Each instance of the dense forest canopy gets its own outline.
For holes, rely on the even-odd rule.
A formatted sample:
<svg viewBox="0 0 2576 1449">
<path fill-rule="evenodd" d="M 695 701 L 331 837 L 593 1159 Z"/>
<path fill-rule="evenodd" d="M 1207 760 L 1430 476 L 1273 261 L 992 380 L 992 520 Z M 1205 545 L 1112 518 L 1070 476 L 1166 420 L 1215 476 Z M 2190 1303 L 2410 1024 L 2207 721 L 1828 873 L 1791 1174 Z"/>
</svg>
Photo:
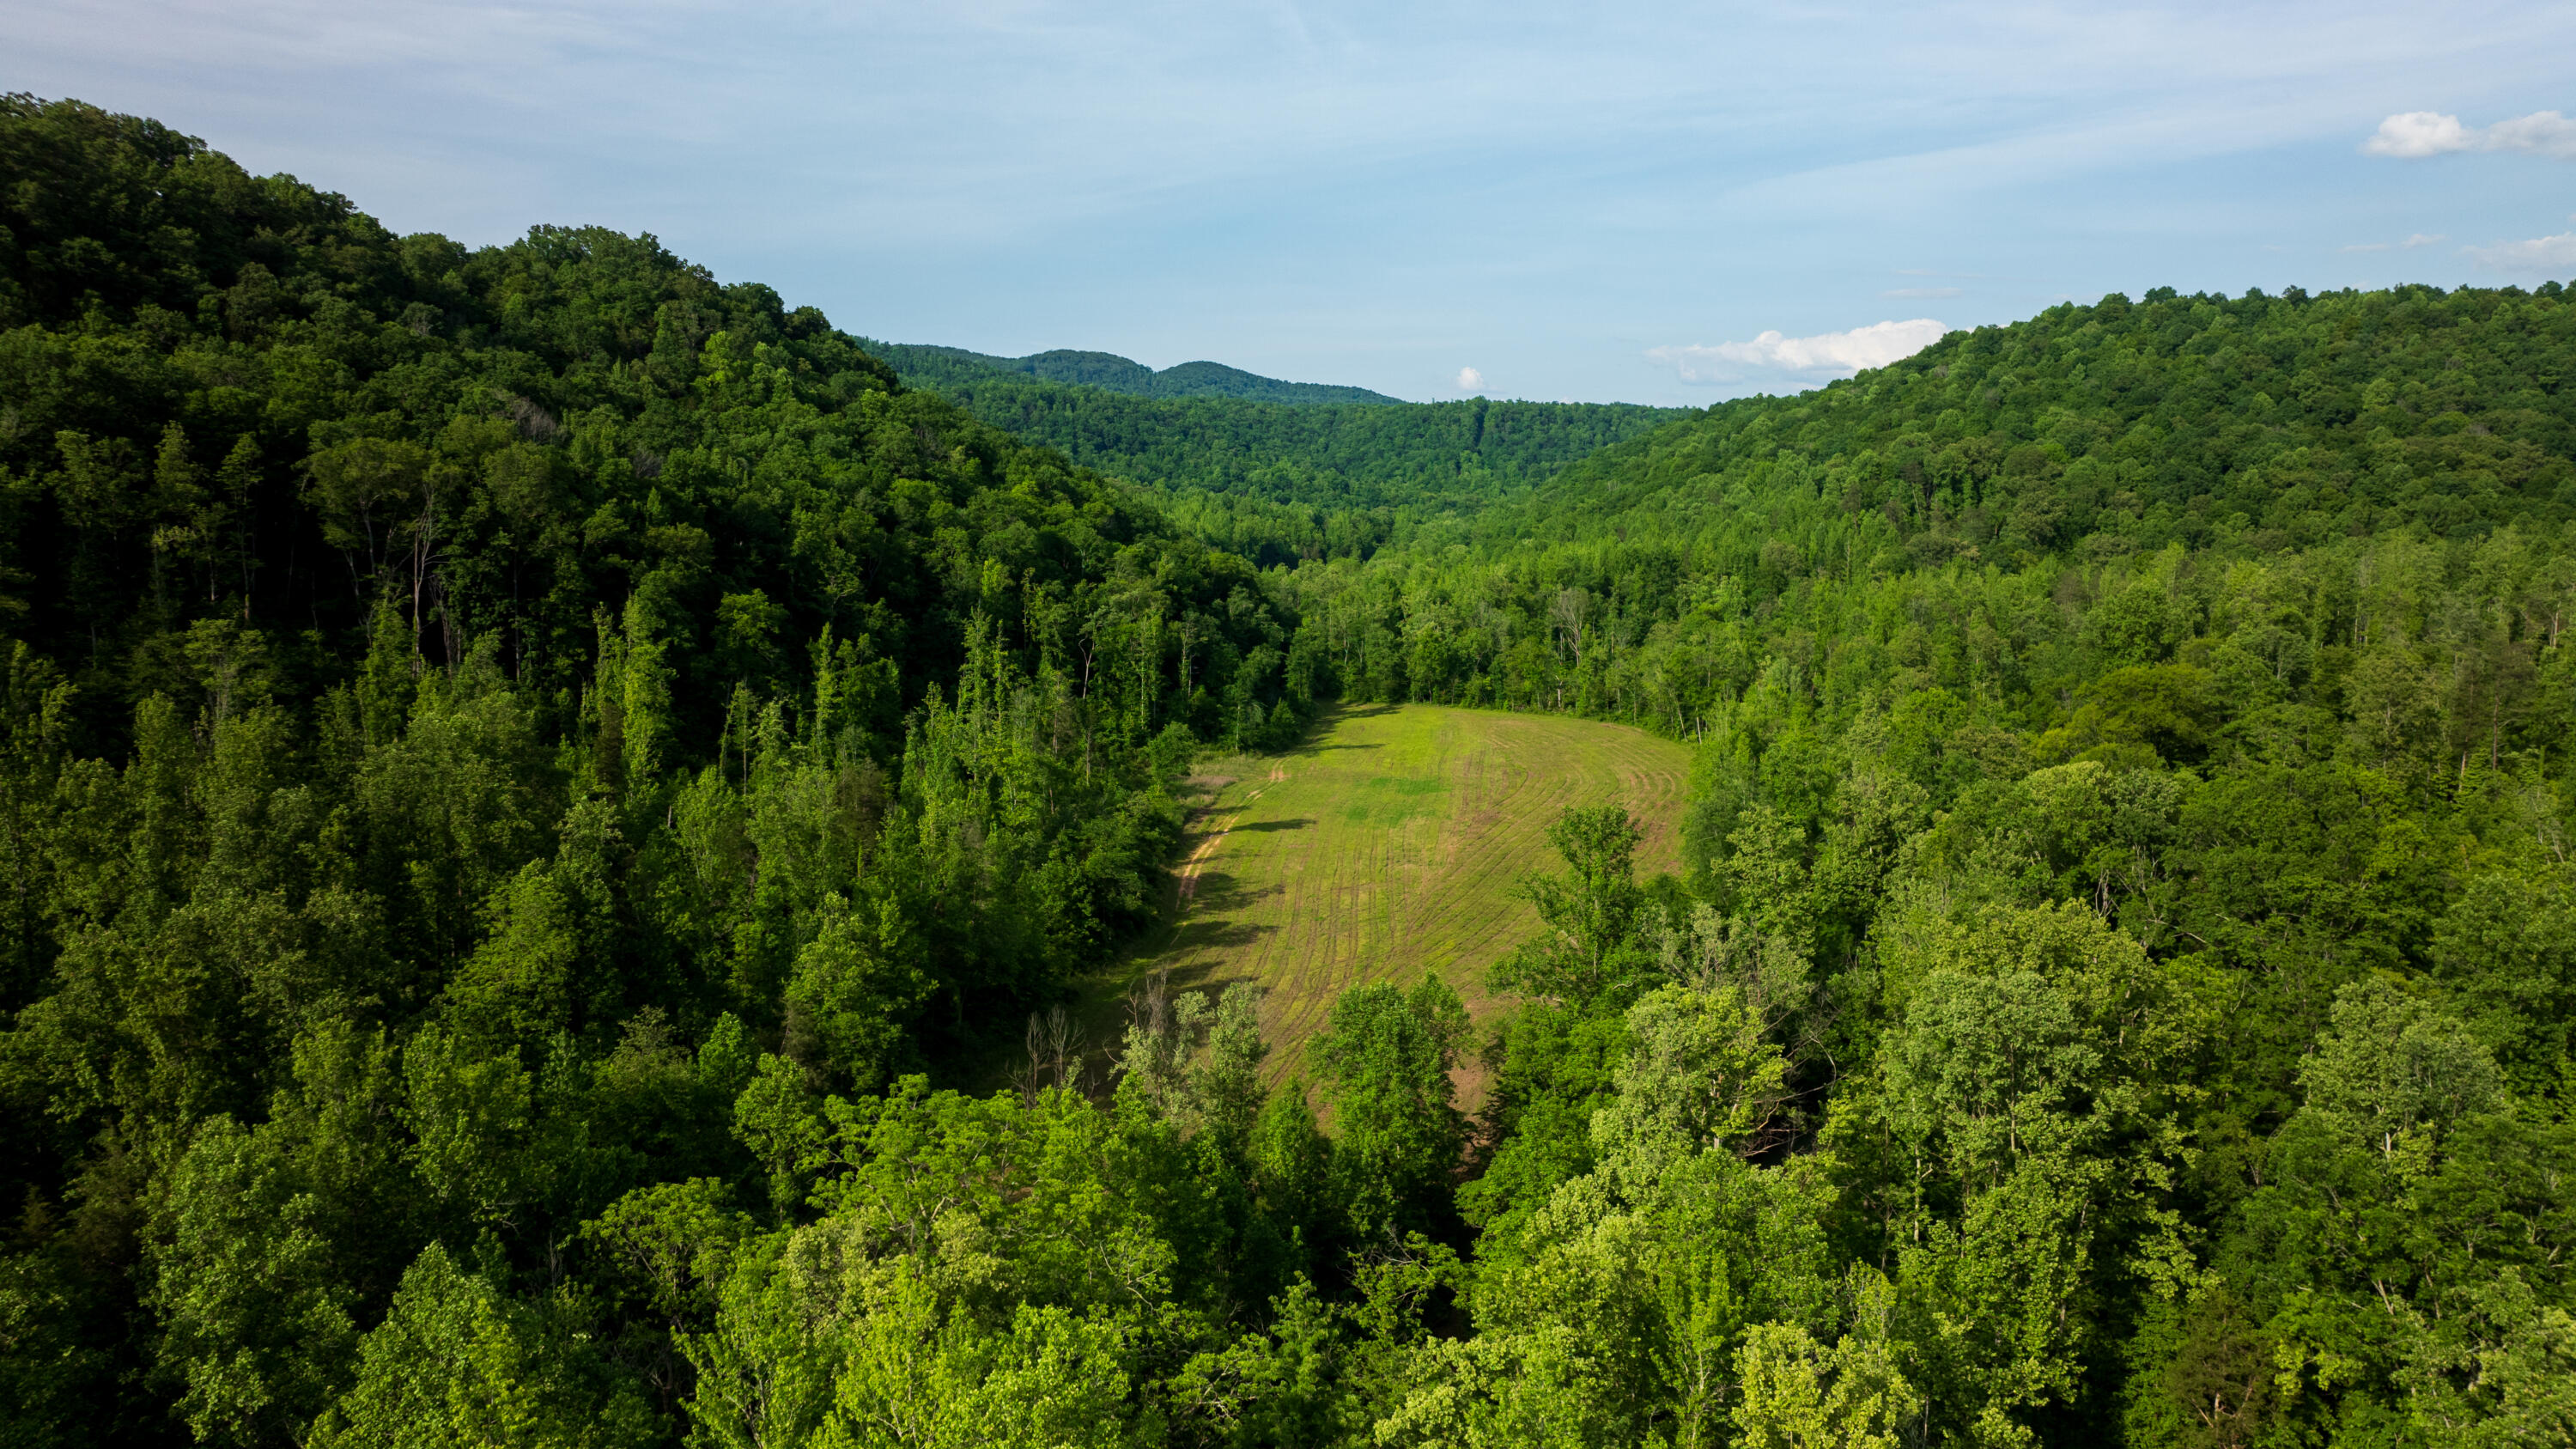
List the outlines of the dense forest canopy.
<svg viewBox="0 0 2576 1449">
<path fill-rule="evenodd" d="M 2576 678 L 2561 639 L 2576 602 L 2576 318 L 2559 289 L 2113 299 L 1967 334 L 1847 384 L 1680 417 L 1555 414 L 1503 488 L 1461 484 L 1488 411 L 1153 400 L 1008 376 L 981 402 L 917 391 L 820 316 L 611 232 L 549 229 L 485 250 L 386 232 L 350 205 L 142 120 L 16 96 L 0 104 L 0 1194 L 0 1439 L 24 1445 L 2508 1445 L 2576 1436 L 2576 870 L 2568 860 Z M 1330 698 L 1564 711 L 1644 725 L 1695 745 L 1687 879 L 1639 879 L 1636 826 L 1614 807 L 1554 822 L 1562 868 L 1525 884 L 1544 929 L 1491 970 L 1514 1009 L 1479 1024 L 1437 978 L 1352 989 L 1314 1042 L 1265 1043 L 1256 988 L 1137 994 L 1123 1040 L 1088 1054 L 1055 1003 L 1157 912 L 1182 823 L 1172 784 L 1201 748 L 1283 749 Z M 1210 546 L 1208 508 L 1301 506 L 1335 446 L 1400 468 L 1343 472 L 1364 502 L 1441 521 L 1346 548 Z M 1026 1030 L 1013 1089 L 976 1096 L 970 1065 Z"/>
<path fill-rule="evenodd" d="M 1490 1048 L 1497 1084 L 1463 1210 L 1476 1224 L 1473 1326 L 1379 1423 L 1397 1442 L 1678 1442 L 1829 1443 L 2405 1444 L 2565 1442 L 2575 1424 L 2576 1224 L 2576 869 L 2569 864 L 2576 674 L 2561 640 L 2575 608 L 2576 314 L 2558 284 L 2520 290 L 2119 299 L 1952 337 L 1906 362 L 1796 398 L 1740 401 L 1610 449 L 1470 523 L 1470 545 L 1311 565 L 1287 576 L 1303 653 L 1342 697 L 1570 710 L 1638 722 L 1697 742 L 1687 891 L 1661 902 L 1598 886 L 1547 951 L 1502 970 L 1530 1002 Z M 1658 1112 L 1690 1140 L 1639 1146 L 1626 1125 Z M 1616 858 L 1617 826 L 1598 822 L 1574 861 Z M 1695 1241 L 1724 1240 L 1722 1277 Z"/>
<path fill-rule="evenodd" d="M 1167 516 L 1194 536 L 1267 567 L 1332 558 L 1365 558 L 1393 544 L 1422 545 L 1453 535 L 1460 520 L 1535 486 L 1604 446 L 1642 435 L 1687 412 L 1636 405 L 1469 400 L 1438 405 L 1281 396 L 1253 390 L 1220 395 L 1141 392 L 1078 370 L 1010 371 L 959 360 L 953 349 L 864 343 L 914 387 L 936 392 L 999 429 L 1057 448 L 1077 463 L 1145 485 L 1161 495 Z M 1037 359 L 1100 354 L 1039 354 Z"/>
<path fill-rule="evenodd" d="M 2174 559 L 2205 589 L 2226 564 L 2324 559 L 2404 539 L 2452 559 L 2495 548 L 2547 556 L 2576 503 L 2576 402 L 2560 389 L 2576 326 L 2555 282 L 2539 290 L 2180 298 L 2161 288 L 2138 305 L 2117 297 L 1951 338 L 1902 363 L 1795 398 L 1746 400 L 1597 452 L 1524 499 L 1478 516 L 1472 563 L 1431 550 L 1293 574 L 1308 612 L 1346 610 L 1334 636 L 1335 660 L 1375 696 L 1525 702 L 1561 694 L 1587 709 L 1669 723 L 1706 699 L 1742 697 L 1768 654 L 1735 648 L 1743 625 L 1870 588 L 2037 586 L 2072 607 Z M 2303 604 L 2317 647 L 2330 643 L 2332 604 Z M 2157 623 L 2159 661 L 2193 636 Z M 2351 590 L 2392 585 L 2359 564 Z"/>
<path fill-rule="evenodd" d="M 1001 1035 L 1150 912 L 1179 820 L 1165 785 L 1199 738 L 1258 743 L 1299 727 L 1284 613 L 1245 563 L 1177 534 L 1139 495 L 900 385 L 850 339 L 757 286 L 721 286 L 645 239 L 553 228 L 486 250 L 388 233 L 340 198 L 239 167 L 158 124 L 15 97 L 0 112 L 7 260 L 0 292 L 0 617 L 7 631 L 5 743 L 4 1190 L 26 1220 L 10 1269 L 3 1398 L 24 1433 L 300 1437 L 357 1363 L 315 1314 L 373 1324 L 403 1266 L 431 1242 L 537 1263 L 632 1186 L 741 1169 L 729 1124 L 742 1083 L 689 1064 L 791 1062 L 798 1088 L 863 1090 Z M 277 1106 L 326 1057 L 406 1104 L 339 1122 L 384 1130 L 325 1225 L 295 1228 L 230 1179 L 190 1198 L 194 1171 L 256 1171 L 288 1200 L 320 1202 Z M 416 1155 L 437 1136 L 425 1092 L 450 1094 L 454 1179 Z M 207 1165 L 228 1130 L 276 1169 Z M 226 1217 L 270 1242 L 190 1226 L 199 1211 Z"/>
</svg>

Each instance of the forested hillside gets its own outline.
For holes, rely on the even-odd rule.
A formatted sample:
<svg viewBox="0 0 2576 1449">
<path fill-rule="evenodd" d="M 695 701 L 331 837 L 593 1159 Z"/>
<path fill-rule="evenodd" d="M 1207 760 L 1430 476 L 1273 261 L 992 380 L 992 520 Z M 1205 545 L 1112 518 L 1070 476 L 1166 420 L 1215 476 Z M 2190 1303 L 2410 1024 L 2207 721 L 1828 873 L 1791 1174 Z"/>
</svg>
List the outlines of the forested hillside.
<svg viewBox="0 0 2576 1449">
<path fill-rule="evenodd" d="M 1744 401 L 1607 451 L 1477 525 L 1481 546 L 1303 568 L 1289 577 L 1304 653 L 1344 696 L 1566 709 L 1641 722 L 1696 741 L 1690 904 L 1660 913 L 1588 870 L 1566 896 L 1564 942 L 1505 971 L 1532 1001 L 1496 1042 L 1485 1154 L 1458 1198 L 1478 1235 L 1468 1335 L 1422 1352 L 1380 1442 L 1641 1442 L 1860 1443 L 2264 1444 L 2563 1443 L 2576 1428 L 2576 868 L 2569 864 L 2576 679 L 2562 636 L 2575 610 L 2576 313 L 2555 285 L 2494 291 L 2118 299 L 1950 338 L 1907 362 L 1796 398 Z M 1587 860 L 1613 859 L 1616 826 L 1594 821 Z"/>
<path fill-rule="evenodd" d="M 0 1287 L 0 1411 L 12 1444 L 142 1437 L 296 1441 L 359 1371 L 359 1343 L 424 1250 L 512 1293 L 558 1284 L 587 1223 L 639 1186 L 759 1173 L 731 1125 L 747 1082 L 860 1093 L 999 1037 L 1152 910 L 1179 819 L 1164 784 L 1201 738 L 1256 741 L 1298 728 L 1282 661 L 1290 621 L 1242 562 L 1183 538 L 1132 492 L 898 385 L 848 338 L 755 285 L 722 286 L 643 239 L 551 228 L 485 251 L 388 233 L 340 198 L 241 169 L 158 125 L 15 97 L 0 106 L 0 630 L 0 807 L 7 930 L 0 942 L 0 1184 L 16 1223 Z M 589 1350 L 581 1368 L 613 1402 L 640 1383 Z M 586 1311 L 539 1288 L 527 1310 L 553 1325 Z"/>
<path fill-rule="evenodd" d="M 1230 393 L 1148 392 L 1121 384 L 1113 369 L 1064 366 L 1029 373 L 950 349 L 865 343 L 915 387 L 931 390 L 1015 436 L 1052 445 L 1083 466 L 1147 485 L 1163 496 L 1167 516 L 1194 536 L 1268 567 L 1335 558 L 1364 559 L 1393 544 L 1425 544 L 1454 535 L 1459 521 L 1536 485 L 1607 445 L 1640 436 L 1689 412 L 1636 405 L 1469 401 L 1437 404 L 1372 403 L 1245 390 Z M 1101 354 L 1061 353 L 1017 361 L 1099 358 Z M 1154 376 L 1167 377 L 1215 364 L 1188 364 Z"/>
<path fill-rule="evenodd" d="M 2576 321 L 2559 290 L 2114 299 L 1968 335 L 1819 393 L 1721 404 L 1555 470 L 1576 432 L 1530 448 L 1526 495 L 1427 471 L 1371 475 L 1390 509 L 1436 500 L 1442 527 L 1266 569 L 1193 533 L 1187 496 L 1157 495 L 901 381 L 818 315 L 610 232 L 546 229 L 486 250 L 387 233 L 344 199 L 239 167 L 154 123 L 15 96 L 0 104 L 0 909 L 0 1441 L 15 1445 L 2526 1445 L 2576 1436 L 2576 880 L 2570 830 Z M 1181 826 L 1171 784 L 1201 748 L 1277 749 L 1331 696 L 1572 712 L 1641 723 L 1694 746 L 1687 879 L 1639 879 L 1634 825 L 1614 806 L 1552 821 L 1563 870 L 1521 884 L 1545 929 L 1492 966 L 1511 1008 L 1483 1029 L 1439 980 L 1345 992 L 1310 1042 L 1264 1043 L 1256 990 L 1137 993 L 1123 1038 L 1090 1051 L 1055 1003 L 1154 916 Z M 1381 451 L 1428 461 L 1479 412 L 1154 401 L 1245 411 L 1206 496 L 1243 497 L 1284 417 L 1427 418 Z M 963 1093 L 965 1064 L 998 1040 L 1026 1046 L 1012 1090 Z"/>
</svg>

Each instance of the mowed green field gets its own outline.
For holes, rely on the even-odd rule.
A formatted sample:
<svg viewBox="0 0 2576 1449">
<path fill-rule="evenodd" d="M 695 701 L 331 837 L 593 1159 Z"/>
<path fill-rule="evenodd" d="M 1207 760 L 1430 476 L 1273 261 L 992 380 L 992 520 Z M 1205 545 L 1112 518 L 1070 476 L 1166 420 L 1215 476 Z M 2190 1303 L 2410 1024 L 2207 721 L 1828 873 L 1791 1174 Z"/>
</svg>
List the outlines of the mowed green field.
<svg viewBox="0 0 2576 1449">
<path fill-rule="evenodd" d="M 1171 925 L 1126 962 L 1117 990 L 1163 968 L 1175 989 L 1207 989 L 1246 979 L 1266 988 L 1264 1023 L 1278 1073 L 1300 1069 L 1302 1043 L 1322 1026 L 1334 998 L 1352 985 L 1381 980 L 1416 982 L 1426 969 L 1439 972 L 1481 1017 L 1490 1006 L 1486 970 L 1536 930 L 1536 916 L 1511 890 L 1523 873 L 1559 868 L 1545 828 L 1569 805 L 1623 804 L 1643 825 L 1640 876 L 1679 868 L 1678 828 L 1689 768 L 1688 749 L 1633 728 L 1561 717 L 1412 705 L 1352 707 L 1326 716 L 1303 747 L 1283 756 L 1219 761 L 1200 776 L 1208 801 L 1198 814 Z"/>
</svg>

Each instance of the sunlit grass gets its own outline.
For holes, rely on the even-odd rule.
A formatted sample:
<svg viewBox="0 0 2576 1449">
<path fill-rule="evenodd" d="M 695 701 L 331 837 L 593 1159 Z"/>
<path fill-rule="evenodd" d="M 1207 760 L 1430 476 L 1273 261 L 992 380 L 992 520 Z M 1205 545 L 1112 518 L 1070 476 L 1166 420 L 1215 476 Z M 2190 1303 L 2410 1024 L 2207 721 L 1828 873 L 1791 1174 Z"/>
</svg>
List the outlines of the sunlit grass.
<svg viewBox="0 0 2576 1449">
<path fill-rule="evenodd" d="M 1132 982 L 1165 968 L 1175 989 L 1207 989 L 1246 979 L 1266 988 L 1264 1019 L 1278 1076 L 1300 1068 L 1302 1043 L 1321 1027 L 1336 995 L 1356 984 L 1440 972 L 1480 1016 L 1491 1009 L 1485 971 L 1535 929 L 1535 916 L 1511 891 L 1525 871 L 1556 868 L 1544 829 L 1567 806 L 1618 802 L 1644 824 L 1641 874 L 1679 868 L 1677 828 L 1689 769 L 1686 748 L 1636 729 L 1569 718 L 1414 705 L 1352 707 L 1325 716 L 1302 747 L 1283 756 L 1230 758 L 1206 763 L 1195 783 L 1203 794 L 1168 925 L 1092 986 L 1089 1015 L 1096 1039 L 1116 1034 L 1119 1002 Z"/>
</svg>

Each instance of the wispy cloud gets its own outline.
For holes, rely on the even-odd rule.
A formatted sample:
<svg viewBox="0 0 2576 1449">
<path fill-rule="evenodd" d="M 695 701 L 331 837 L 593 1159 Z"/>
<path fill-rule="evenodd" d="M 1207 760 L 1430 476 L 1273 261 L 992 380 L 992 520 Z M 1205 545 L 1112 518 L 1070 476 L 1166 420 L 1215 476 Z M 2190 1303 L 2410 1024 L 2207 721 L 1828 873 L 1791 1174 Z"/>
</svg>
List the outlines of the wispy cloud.
<svg viewBox="0 0 2576 1449">
<path fill-rule="evenodd" d="M 2458 116 L 2425 110 L 2389 115 L 2360 148 L 2364 154 L 2401 159 L 2419 159 L 2447 153 L 2474 151 L 2520 151 L 2565 160 L 2576 160 L 2576 122 L 2553 110 L 2504 121 L 2483 128 L 2465 125 Z"/>
<path fill-rule="evenodd" d="M 1886 290 L 1880 294 L 1882 298 L 1906 300 L 1941 299 L 1955 298 L 1963 295 L 1963 289 L 1955 287 L 1909 287 Z"/>
<path fill-rule="evenodd" d="M 2415 233 L 2396 243 L 2380 242 L 2359 243 L 2343 246 L 2340 250 L 2345 253 L 2371 253 L 2388 251 L 2393 248 L 2411 250 L 2448 240 L 2445 234 Z"/>
<path fill-rule="evenodd" d="M 2502 242 L 2490 246 L 2462 248 L 2463 252 L 2479 267 L 2499 271 L 2549 271 L 2576 270 L 2576 230 L 2529 240 Z"/>
<path fill-rule="evenodd" d="M 1793 338 L 1771 329 L 1749 341 L 1704 345 L 1669 345 L 1650 349 L 1645 355 L 1652 361 L 1674 367 L 1684 382 L 1711 384 L 1735 383 L 1758 375 L 1782 375 L 1799 380 L 1819 381 L 1893 363 L 1937 341 L 1948 329 L 1935 319 L 1920 318 L 1901 321 L 1890 320 L 1845 331 Z"/>
</svg>

